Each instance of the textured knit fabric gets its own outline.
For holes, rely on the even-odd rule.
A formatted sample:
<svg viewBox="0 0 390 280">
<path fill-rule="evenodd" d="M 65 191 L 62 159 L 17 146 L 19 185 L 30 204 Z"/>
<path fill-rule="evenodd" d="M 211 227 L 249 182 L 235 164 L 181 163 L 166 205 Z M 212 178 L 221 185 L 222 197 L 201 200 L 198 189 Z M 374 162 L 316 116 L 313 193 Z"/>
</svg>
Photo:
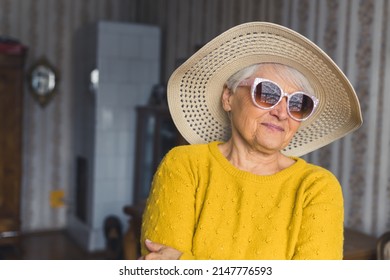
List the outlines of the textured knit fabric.
<svg viewBox="0 0 390 280">
<path fill-rule="evenodd" d="M 341 259 L 343 251 L 343 203 L 341 187 L 334 175 L 321 167 L 306 163 L 303 159 L 293 158 L 296 162 L 291 166 L 273 175 L 261 176 L 237 169 L 223 156 L 218 147 L 218 141 L 206 144 L 182 146 L 174 148 L 166 155 L 155 174 L 143 218 L 141 242 L 143 256 L 147 253 L 143 240 L 147 239 L 170 246 L 182 252 L 181 259 Z"/>
</svg>

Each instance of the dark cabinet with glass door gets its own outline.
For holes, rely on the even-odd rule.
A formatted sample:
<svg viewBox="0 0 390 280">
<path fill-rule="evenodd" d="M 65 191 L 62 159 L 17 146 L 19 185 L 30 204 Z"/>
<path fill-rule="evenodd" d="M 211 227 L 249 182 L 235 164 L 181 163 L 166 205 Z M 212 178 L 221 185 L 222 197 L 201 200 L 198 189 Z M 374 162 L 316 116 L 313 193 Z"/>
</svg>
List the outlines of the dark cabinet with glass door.
<svg viewBox="0 0 390 280">
<path fill-rule="evenodd" d="M 123 211 L 130 217 L 128 230 L 124 236 L 123 245 L 124 243 L 124 259 L 137 259 L 140 255 L 140 231 L 145 202 L 149 194 L 150 189 L 153 177 L 162 159 L 169 150 L 175 146 L 182 145 L 187 143 L 178 132 L 172 120 L 167 106 L 161 105 L 159 106 L 145 106 L 136 108 L 137 118 L 136 143 L 136 148 L 134 166 L 134 197 L 132 205 L 124 206 Z"/>
<path fill-rule="evenodd" d="M 171 118 L 168 108 L 165 106 L 145 106 L 137 108 L 137 125 L 136 148 L 136 156 L 134 164 L 135 168 L 134 177 L 134 204 L 144 201 L 148 196 L 153 176 L 159 164 L 166 153 L 175 146 L 185 143 L 178 132 Z"/>
</svg>

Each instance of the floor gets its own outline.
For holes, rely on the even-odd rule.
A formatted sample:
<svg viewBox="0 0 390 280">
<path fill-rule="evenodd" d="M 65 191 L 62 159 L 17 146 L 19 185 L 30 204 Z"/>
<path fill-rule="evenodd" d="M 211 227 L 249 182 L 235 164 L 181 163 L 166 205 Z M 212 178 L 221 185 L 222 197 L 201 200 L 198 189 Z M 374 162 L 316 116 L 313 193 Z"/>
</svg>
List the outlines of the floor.
<svg viewBox="0 0 390 280">
<path fill-rule="evenodd" d="M 80 260 L 109 259 L 109 254 L 105 252 L 91 253 L 87 253 L 80 247 L 68 236 L 66 232 L 60 231 L 55 232 L 37 233 L 22 236 L 21 243 L 19 250 L 11 246 L 4 246 L 0 247 L 0 259 L 17 260 L 17 259 L 26 260 Z"/>
</svg>

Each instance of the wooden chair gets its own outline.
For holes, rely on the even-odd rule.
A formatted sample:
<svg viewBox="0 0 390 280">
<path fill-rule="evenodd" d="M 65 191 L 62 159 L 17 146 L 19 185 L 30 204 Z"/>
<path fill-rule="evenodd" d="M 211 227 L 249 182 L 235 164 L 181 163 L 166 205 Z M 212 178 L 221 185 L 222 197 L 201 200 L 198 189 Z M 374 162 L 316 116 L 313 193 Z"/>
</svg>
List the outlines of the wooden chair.
<svg viewBox="0 0 390 280">
<path fill-rule="evenodd" d="M 386 232 L 379 237 L 377 241 L 377 259 L 380 260 L 390 260 L 390 231 Z"/>
</svg>

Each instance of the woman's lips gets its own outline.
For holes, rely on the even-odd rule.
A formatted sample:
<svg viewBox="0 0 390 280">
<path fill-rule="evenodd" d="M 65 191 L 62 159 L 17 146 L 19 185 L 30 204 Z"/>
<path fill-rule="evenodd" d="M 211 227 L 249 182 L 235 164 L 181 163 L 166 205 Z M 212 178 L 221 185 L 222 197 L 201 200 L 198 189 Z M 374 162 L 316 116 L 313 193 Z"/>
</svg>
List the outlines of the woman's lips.
<svg viewBox="0 0 390 280">
<path fill-rule="evenodd" d="M 262 123 L 262 125 L 263 125 L 270 129 L 277 130 L 283 132 L 284 130 L 283 128 L 277 125 L 270 123 Z"/>
</svg>

